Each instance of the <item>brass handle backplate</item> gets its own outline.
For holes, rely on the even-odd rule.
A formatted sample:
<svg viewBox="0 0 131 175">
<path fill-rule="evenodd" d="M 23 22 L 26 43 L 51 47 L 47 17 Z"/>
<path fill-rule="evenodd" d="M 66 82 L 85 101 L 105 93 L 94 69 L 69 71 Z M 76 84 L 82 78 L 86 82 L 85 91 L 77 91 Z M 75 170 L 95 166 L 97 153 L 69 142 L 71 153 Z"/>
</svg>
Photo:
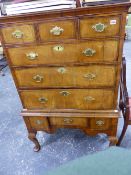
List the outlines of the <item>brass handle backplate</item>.
<svg viewBox="0 0 131 175">
<path fill-rule="evenodd" d="M 39 75 L 35 75 L 33 78 L 33 80 L 36 80 L 34 81 L 38 83 L 42 82 L 44 77 Z"/>
<path fill-rule="evenodd" d="M 72 119 L 68 118 L 64 118 L 63 122 L 64 121 L 65 122 L 63 123 L 70 124 L 74 121 Z"/>
<path fill-rule="evenodd" d="M 60 27 L 57 26 L 53 27 L 50 31 L 50 33 L 57 36 L 61 35 L 64 31 L 64 29 Z"/>
<path fill-rule="evenodd" d="M 59 93 L 63 96 L 69 96 L 71 93 L 67 91 L 62 91 Z"/>
<path fill-rule="evenodd" d="M 97 120 L 96 123 L 96 125 L 100 127 L 104 125 L 106 123 L 102 120 Z"/>
<path fill-rule="evenodd" d="M 91 102 L 95 101 L 95 98 L 91 96 L 87 96 L 83 98 L 86 100 L 84 101 Z"/>
<path fill-rule="evenodd" d="M 21 39 L 23 37 L 24 33 L 19 30 L 15 30 L 12 34 L 12 36 L 18 39 Z"/>
<path fill-rule="evenodd" d="M 39 102 L 44 104 L 47 103 L 48 99 L 44 97 L 42 97 L 38 98 L 38 100 Z"/>
<path fill-rule="evenodd" d="M 86 49 L 82 52 L 85 56 L 93 56 L 96 52 L 96 51 L 90 48 L 88 48 Z"/>
<path fill-rule="evenodd" d="M 53 49 L 54 51 L 61 52 L 64 50 L 64 47 L 60 45 L 56 45 L 58 46 L 54 46 Z"/>
<path fill-rule="evenodd" d="M 26 57 L 31 60 L 35 60 L 38 56 L 38 53 L 32 52 L 29 53 L 28 54 L 27 52 Z"/>
<path fill-rule="evenodd" d="M 106 25 L 102 23 L 99 23 L 94 25 L 93 24 L 92 29 L 93 29 L 97 32 L 103 32 L 107 26 Z"/>
<path fill-rule="evenodd" d="M 85 76 L 82 76 L 88 80 L 94 80 L 96 78 L 96 74 L 92 73 L 88 73 L 84 75 Z"/>
</svg>

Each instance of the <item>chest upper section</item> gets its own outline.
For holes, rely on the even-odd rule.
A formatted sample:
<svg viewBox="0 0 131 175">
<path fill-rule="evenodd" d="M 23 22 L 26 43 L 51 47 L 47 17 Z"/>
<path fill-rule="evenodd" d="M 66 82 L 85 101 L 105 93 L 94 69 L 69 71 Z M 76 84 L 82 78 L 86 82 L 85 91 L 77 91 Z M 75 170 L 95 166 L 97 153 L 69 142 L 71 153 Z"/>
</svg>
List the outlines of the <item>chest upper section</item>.
<svg viewBox="0 0 131 175">
<path fill-rule="evenodd" d="M 109 14 L 107 15 L 100 16 L 94 15 L 91 17 L 86 15 L 86 16 L 77 17 L 55 18 L 55 20 L 51 19 L 52 20 L 41 20 L 23 23 L 16 23 L 5 25 L 2 26 L 1 30 L 3 37 L 4 43 L 9 44 L 13 44 L 38 43 L 62 41 L 70 40 L 74 39 L 78 39 L 82 40 L 90 38 L 94 38 L 113 37 L 118 37 L 120 36 L 121 24 L 121 15 L 113 15 Z"/>
</svg>

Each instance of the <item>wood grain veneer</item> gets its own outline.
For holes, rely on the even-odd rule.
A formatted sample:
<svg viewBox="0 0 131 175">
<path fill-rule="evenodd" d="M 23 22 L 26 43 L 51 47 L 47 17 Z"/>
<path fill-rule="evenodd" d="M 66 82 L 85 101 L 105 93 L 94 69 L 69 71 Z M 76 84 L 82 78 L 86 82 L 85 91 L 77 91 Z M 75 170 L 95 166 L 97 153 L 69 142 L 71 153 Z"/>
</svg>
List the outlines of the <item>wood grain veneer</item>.
<svg viewBox="0 0 131 175">
<path fill-rule="evenodd" d="M 37 131 L 45 131 L 49 133 L 55 132 L 57 128 L 79 128 L 89 135 L 94 135 L 100 133 L 104 133 L 109 136 L 110 144 L 116 144 L 117 140 L 116 135 L 119 115 L 119 111 L 117 102 L 120 76 L 120 68 L 123 51 L 123 47 L 125 31 L 126 16 L 131 3 L 119 3 L 113 4 L 80 8 L 79 0 L 77 0 L 77 9 L 68 9 L 53 11 L 1 17 L 0 22 L 0 28 L 2 43 L 21 101 L 23 106 L 22 115 L 26 124 L 29 134 L 29 138 L 35 145 L 35 151 L 39 151 L 40 145 L 36 137 Z M 57 34 L 51 33 L 54 28 L 61 29 L 61 33 Z"/>
</svg>

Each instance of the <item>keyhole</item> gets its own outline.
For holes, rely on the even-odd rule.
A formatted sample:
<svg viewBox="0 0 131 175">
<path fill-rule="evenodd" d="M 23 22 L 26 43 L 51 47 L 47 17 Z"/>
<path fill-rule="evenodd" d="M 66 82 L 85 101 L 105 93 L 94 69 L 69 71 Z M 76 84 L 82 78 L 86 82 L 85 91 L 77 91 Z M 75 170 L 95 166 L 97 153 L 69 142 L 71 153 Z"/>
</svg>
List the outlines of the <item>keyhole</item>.
<svg viewBox="0 0 131 175">
<path fill-rule="evenodd" d="M 64 47 L 62 46 L 58 46 L 60 45 L 56 46 L 52 49 L 59 52 L 60 52 L 64 50 Z"/>
</svg>

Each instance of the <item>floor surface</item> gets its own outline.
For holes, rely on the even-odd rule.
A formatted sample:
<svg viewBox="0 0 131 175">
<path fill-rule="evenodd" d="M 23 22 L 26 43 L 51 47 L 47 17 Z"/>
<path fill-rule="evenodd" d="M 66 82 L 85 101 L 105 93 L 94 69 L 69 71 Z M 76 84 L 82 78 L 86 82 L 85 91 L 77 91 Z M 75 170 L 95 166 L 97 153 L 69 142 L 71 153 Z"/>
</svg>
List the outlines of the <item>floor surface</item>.
<svg viewBox="0 0 131 175">
<path fill-rule="evenodd" d="M 38 138 L 42 147 L 41 151 L 35 154 L 32 149 L 34 144 L 28 140 L 26 128 L 23 121 L 22 117 L 20 116 L 20 112 L 22 108 L 15 86 L 13 82 L 12 77 L 8 68 L 4 70 L 6 76 L 0 76 L 0 175 L 46 175 L 47 171 L 59 166 L 71 160 L 75 159 L 84 155 L 88 155 L 101 150 L 108 149 L 109 143 L 106 135 L 102 134 L 92 137 L 85 135 L 82 131 L 73 129 L 59 129 L 56 133 L 51 135 L 41 132 L 38 133 Z M 127 60 L 127 80 L 129 92 L 131 96 L 131 42 L 127 41 L 125 44 L 124 50 L 124 54 Z M 131 127 L 129 127 L 121 145 L 121 146 L 131 150 Z M 123 119 L 120 119 L 118 129 L 118 137 L 121 131 L 123 123 Z"/>
</svg>

